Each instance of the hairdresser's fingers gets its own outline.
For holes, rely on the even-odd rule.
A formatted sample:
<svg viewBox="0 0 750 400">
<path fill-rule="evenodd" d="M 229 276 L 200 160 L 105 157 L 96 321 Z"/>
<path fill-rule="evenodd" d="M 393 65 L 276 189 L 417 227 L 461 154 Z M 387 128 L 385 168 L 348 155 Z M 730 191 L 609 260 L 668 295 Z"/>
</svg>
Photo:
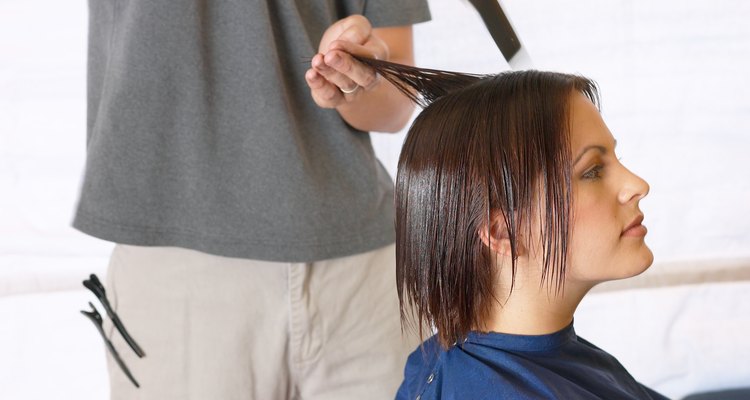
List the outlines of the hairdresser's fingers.
<svg viewBox="0 0 750 400">
<path fill-rule="evenodd" d="M 361 15 L 352 15 L 336 22 L 326 29 L 321 39 L 319 46 L 319 52 L 324 53 L 328 51 L 331 43 L 336 40 L 341 40 L 359 44 L 365 43 L 371 35 L 372 27 L 368 19 Z"/>
<path fill-rule="evenodd" d="M 354 83 L 347 87 L 351 87 L 355 85 L 360 87 L 364 90 L 372 90 L 378 82 L 378 75 L 373 69 L 361 63 L 355 59 L 349 54 L 342 51 L 334 50 L 324 55 L 324 62 L 336 73 L 326 77 L 337 85 L 342 84 L 347 84 L 348 80 Z"/>
<path fill-rule="evenodd" d="M 364 57 L 382 60 L 390 60 L 390 51 L 387 43 L 376 35 L 370 35 L 364 43 L 355 43 L 343 40 L 332 41 L 328 51 L 339 50 L 352 54 Z"/>
<path fill-rule="evenodd" d="M 318 58 L 314 57 L 311 64 L 314 69 L 329 82 L 337 87 L 344 93 L 352 95 L 357 92 L 359 88 L 359 84 L 350 77 L 339 72 L 330 65 L 325 62 L 325 57 L 322 56 Z M 340 61 L 341 57 L 336 58 Z"/>
<path fill-rule="evenodd" d="M 365 43 L 361 45 L 349 42 L 337 40 L 331 44 L 331 51 L 325 55 L 325 59 L 332 58 L 337 54 L 341 56 L 343 61 L 337 65 L 332 65 L 336 70 L 346 75 L 361 86 L 369 89 L 375 86 L 378 82 L 379 75 L 377 75 L 373 69 L 361 63 L 352 57 L 352 55 L 374 59 L 385 60 L 390 60 L 390 53 L 388 44 L 377 36 L 371 35 Z"/>
<path fill-rule="evenodd" d="M 345 101 L 346 101 L 342 92 L 334 85 L 328 81 L 314 69 L 310 68 L 305 74 L 305 80 L 310 88 L 313 99 L 317 105 L 323 108 L 334 108 Z"/>
<path fill-rule="evenodd" d="M 372 27 L 368 19 L 360 15 L 353 15 L 342 20 L 344 29 L 339 36 L 335 38 L 335 40 L 348 42 L 358 44 L 364 44 L 371 37 L 372 31 Z"/>
</svg>

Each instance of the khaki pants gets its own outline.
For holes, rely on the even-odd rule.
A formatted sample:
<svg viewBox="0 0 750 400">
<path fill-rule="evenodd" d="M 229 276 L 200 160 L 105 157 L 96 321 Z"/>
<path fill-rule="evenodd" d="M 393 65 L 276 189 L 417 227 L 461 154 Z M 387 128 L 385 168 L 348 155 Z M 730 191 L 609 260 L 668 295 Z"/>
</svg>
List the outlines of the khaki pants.
<svg viewBox="0 0 750 400">
<path fill-rule="evenodd" d="M 128 330 L 147 355 L 139 360 L 105 317 L 107 332 L 121 356 L 142 387 L 137 390 L 108 355 L 112 399 L 244 399 L 270 400 L 279 399 L 392 399 L 401 380 L 406 357 L 418 344 L 415 337 L 404 338 L 401 333 L 395 282 L 395 253 L 393 245 L 364 254 L 312 263 L 277 263 L 220 257 L 180 248 L 144 247 L 117 245 L 112 255 L 107 278 L 108 297 Z"/>
</svg>

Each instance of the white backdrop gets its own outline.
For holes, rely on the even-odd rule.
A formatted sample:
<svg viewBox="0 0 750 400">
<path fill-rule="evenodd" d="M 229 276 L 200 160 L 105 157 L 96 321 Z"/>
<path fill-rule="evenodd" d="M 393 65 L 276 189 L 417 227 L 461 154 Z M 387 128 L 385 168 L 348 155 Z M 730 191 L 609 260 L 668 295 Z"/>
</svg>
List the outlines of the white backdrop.
<svg viewBox="0 0 750 400">
<path fill-rule="evenodd" d="M 678 269 L 685 261 L 709 269 L 732 260 L 750 260 L 750 176 L 746 163 L 750 141 L 750 23 L 750 3 L 737 0 L 712 1 L 588 0 L 565 2 L 549 0 L 511 0 L 503 2 L 537 68 L 579 73 L 594 79 L 601 85 L 604 118 L 618 140 L 618 152 L 627 166 L 650 182 L 652 192 L 642 203 L 650 233 L 648 239 L 657 259 L 649 274 Z M 87 13 L 85 1 L 0 0 L 0 398 L 104 398 L 106 387 L 102 349 L 88 347 L 98 339 L 91 324 L 77 313 L 89 298 L 80 288 L 80 282 L 90 271 L 102 275 L 111 245 L 78 233 L 69 227 L 80 183 L 85 151 L 85 69 Z M 431 0 L 434 21 L 415 27 L 417 61 L 420 66 L 481 73 L 497 72 L 508 68 L 466 0 Z M 392 174 L 404 133 L 393 135 L 372 135 L 379 156 Z M 630 363 L 674 397 L 692 389 L 665 381 L 640 358 L 630 356 Z M 623 291 L 582 307 L 595 313 L 632 296 Z M 745 313 L 750 302 L 746 296 L 726 298 Z M 688 297 L 686 288 L 658 295 L 670 299 Z M 747 316 L 743 325 L 730 321 L 746 338 L 750 328 Z M 593 326 L 596 319 L 583 316 L 579 322 Z M 748 354 L 747 345 L 730 362 Z M 727 293 L 722 285 L 715 293 Z M 716 305 L 726 312 L 725 302 Z M 726 383 L 736 385 L 736 377 Z"/>
</svg>

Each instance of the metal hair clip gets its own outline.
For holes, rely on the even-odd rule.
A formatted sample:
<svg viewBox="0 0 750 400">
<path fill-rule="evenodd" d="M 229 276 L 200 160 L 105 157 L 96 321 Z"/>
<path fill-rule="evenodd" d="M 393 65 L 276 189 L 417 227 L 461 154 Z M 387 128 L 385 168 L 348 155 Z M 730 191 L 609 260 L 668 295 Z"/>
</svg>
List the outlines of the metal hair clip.
<svg viewBox="0 0 750 400">
<path fill-rule="evenodd" d="M 107 298 L 105 289 L 98 278 L 95 274 L 91 274 L 89 279 L 83 281 L 83 285 L 94 293 L 94 294 L 99 300 L 103 306 L 107 314 L 112 321 L 117 330 L 118 330 L 128 344 L 138 356 L 140 358 L 144 357 L 145 353 L 128 333 L 118 316 L 112 308 Z"/>
<path fill-rule="evenodd" d="M 94 324 L 101 335 L 113 357 L 119 366 L 134 385 L 139 389 L 139 385 L 117 352 L 112 343 L 106 336 L 102 327 L 103 321 L 102 317 L 92 303 L 88 302 L 92 310 L 91 312 L 81 310 L 81 313 L 91 320 Z"/>
</svg>

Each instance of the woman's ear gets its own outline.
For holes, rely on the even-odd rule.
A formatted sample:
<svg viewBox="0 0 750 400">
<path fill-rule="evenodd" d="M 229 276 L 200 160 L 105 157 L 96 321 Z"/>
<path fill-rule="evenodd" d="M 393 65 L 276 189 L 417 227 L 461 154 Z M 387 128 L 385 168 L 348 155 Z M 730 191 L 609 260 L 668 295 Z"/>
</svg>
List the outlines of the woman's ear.
<svg viewBox="0 0 750 400">
<path fill-rule="evenodd" d="M 508 227 L 505 221 L 503 214 L 499 212 L 493 212 L 490 217 L 489 226 L 485 223 L 479 230 L 478 234 L 483 243 L 497 256 L 508 257 L 512 257 L 512 247 Z M 522 255 L 524 251 L 518 236 L 514 238 L 516 245 L 516 256 Z"/>
</svg>

